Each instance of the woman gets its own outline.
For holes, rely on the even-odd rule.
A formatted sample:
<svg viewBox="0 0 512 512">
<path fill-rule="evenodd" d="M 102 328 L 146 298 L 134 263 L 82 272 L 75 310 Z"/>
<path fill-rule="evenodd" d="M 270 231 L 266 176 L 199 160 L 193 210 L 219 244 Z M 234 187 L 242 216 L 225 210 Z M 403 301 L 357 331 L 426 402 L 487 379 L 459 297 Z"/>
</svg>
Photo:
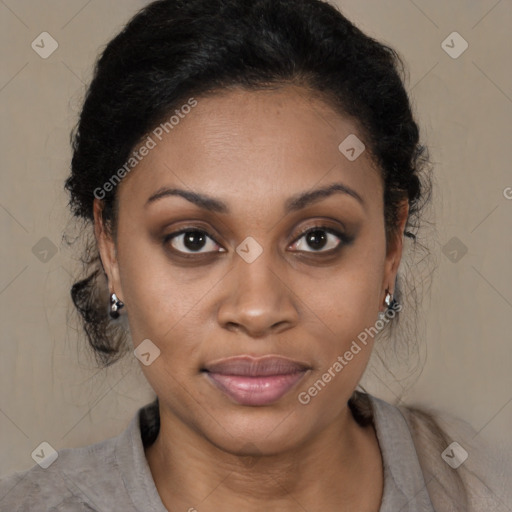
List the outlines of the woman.
<svg viewBox="0 0 512 512">
<path fill-rule="evenodd" d="M 429 196 L 428 162 L 399 72 L 400 59 L 393 50 L 364 35 L 332 6 L 318 0 L 160 0 L 145 7 L 105 49 L 96 67 L 75 135 L 71 174 L 66 183 L 73 213 L 95 228 L 88 276 L 74 284 L 72 294 L 91 344 L 103 364 L 111 364 L 131 347 L 158 399 L 139 410 L 123 434 L 89 447 L 59 450 L 58 457 L 1 481 L 1 510 L 243 511 L 444 511 L 509 510 L 500 493 L 500 475 L 489 475 L 484 452 L 471 444 L 475 434 L 459 425 L 456 439 L 429 414 L 409 407 L 396 407 L 357 389 L 378 335 L 396 325 L 402 307 L 398 272 L 405 235 L 415 241 L 421 208 Z"/>
</svg>

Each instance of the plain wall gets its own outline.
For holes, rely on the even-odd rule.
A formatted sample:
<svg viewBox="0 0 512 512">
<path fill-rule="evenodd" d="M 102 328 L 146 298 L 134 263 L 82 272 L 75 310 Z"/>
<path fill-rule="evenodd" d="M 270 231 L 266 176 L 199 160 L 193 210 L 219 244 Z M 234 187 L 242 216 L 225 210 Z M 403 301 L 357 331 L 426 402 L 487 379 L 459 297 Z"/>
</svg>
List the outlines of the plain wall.
<svg viewBox="0 0 512 512">
<path fill-rule="evenodd" d="M 482 436 L 494 444 L 511 446 L 512 406 L 512 336 L 509 322 L 512 317 L 512 187 L 511 156 L 512 93 L 511 42 L 512 3 L 508 1 L 340 0 L 342 12 L 368 34 L 394 47 L 404 59 L 409 71 L 408 88 L 423 135 L 435 165 L 434 205 L 437 235 L 429 239 L 437 264 L 430 293 L 425 300 L 417 344 L 424 367 L 403 384 L 369 370 L 364 379 L 371 393 L 393 402 L 401 394 L 405 402 L 432 407 L 467 420 Z M 97 369 L 77 329 L 69 294 L 79 255 L 61 241 L 70 219 L 63 185 L 70 163 L 69 133 L 74 125 L 97 53 L 136 11 L 148 2 L 133 0 L 76 0 L 39 2 L 6 0 L 0 4 L 0 34 L 3 65 L 0 70 L 1 148 L 0 224 L 2 233 L 0 279 L 1 346 L 0 371 L 0 475 L 34 466 L 30 453 L 44 440 L 56 449 L 86 445 L 115 435 L 125 428 L 135 411 L 154 396 L 133 356 L 106 370 Z M 45 30 L 58 42 L 58 49 L 45 60 L 31 48 L 31 42 Z M 440 45 L 455 30 L 470 44 L 461 56 L 453 60 Z"/>
</svg>

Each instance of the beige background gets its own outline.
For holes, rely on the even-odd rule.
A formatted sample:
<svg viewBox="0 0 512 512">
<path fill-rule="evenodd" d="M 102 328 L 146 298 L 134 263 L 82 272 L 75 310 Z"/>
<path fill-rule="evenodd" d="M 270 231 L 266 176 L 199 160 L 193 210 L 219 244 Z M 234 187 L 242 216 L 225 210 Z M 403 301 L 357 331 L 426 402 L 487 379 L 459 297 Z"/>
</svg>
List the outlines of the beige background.
<svg viewBox="0 0 512 512">
<path fill-rule="evenodd" d="M 0 283 L 1 340 L 0 377 L 0 475 L 32 467 L 31 452 L 44 440 L 57 449 L 90 444 L 122 431 L 136 410 L 153 395 L 141 374 L 137 359 L 129 357 L 109 370 L 97 369 L 82 340 L 78 338 L 69 296 L 76 255 L 60 240 L 69 220 L 63 186 L 70 160 L 69 132 L 73 126 L 98 51 L 145 2 L 134 0 L 50 0 L 43 2 L 24 0 L 0 0 L 0 38 L 3 64 L 0 71 L 1 153 L 0 225 L 2 233 Z M 407 62 L 410 76 L 408 85 L 423 133 L 435 164 L 437 237 L 430 238 L 431 249 L 438 263 L 431 292 L 425 304 L 420 352 L 425 365 L 422 373 L 417 371 L 405 398 L 406 402 L 424 404 L 465 419 L 486 439 L 499 446 L 511 446 L 512 406 L 512 303 L 511 238 L 512 198 L 511 156 L 512 87 L 511 52 L 512 1 L 508 0 L 414 0 L 340 0 L 342 11 L 366 33 L 395 47 Z M 393 402 L 404 385 L 368 372 L 368 388 L 375 394 Z M 43 59 L 30 47 L 33 40 L 45 30 L 57 40 L 59 47 L 48 59 Z M 468 50 L 453 60 L 440 45 L 455 30 L 470 44 Z M 442 249 L 454 236 L 468 251 L 458 262 L 451 262 Z"/>
</svg>

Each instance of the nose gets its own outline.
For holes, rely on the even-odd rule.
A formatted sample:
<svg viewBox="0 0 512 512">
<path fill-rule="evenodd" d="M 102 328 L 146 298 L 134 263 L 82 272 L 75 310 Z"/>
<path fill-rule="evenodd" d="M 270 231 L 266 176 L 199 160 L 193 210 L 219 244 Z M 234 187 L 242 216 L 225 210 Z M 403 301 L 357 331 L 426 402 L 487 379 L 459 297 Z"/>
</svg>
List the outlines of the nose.
<svg viewBox="0 0 512 512">
<path fill-rule="evenodd" d="M 226 277 L 229 281 L 226 295 L 219 308 L 217 314 L 219 324 L 224 328 L 231 331 L 241 331 L 252 337 L 262 337 L 278 333 L 291 328 L 297 324 L 299 315 L 296 298 L 278 265 L 272 264 L 265 251 L 252 263 L 248 263 L 236 255 L 235 267 Z"/>
</svg>

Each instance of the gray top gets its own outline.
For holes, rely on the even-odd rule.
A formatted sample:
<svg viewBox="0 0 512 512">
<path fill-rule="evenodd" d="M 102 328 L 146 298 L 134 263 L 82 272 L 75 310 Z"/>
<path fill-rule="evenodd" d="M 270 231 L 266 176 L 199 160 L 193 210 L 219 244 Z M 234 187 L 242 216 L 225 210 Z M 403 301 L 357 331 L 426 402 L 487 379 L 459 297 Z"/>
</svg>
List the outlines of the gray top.
<svg viewBox="0 0 512 512">
<path fill-rule="evenodd" d="M 113 511 L 134 512 L 167 512 L 156 489 L 144 451 L 147 440 L 155 436 L 155 421 L 151 419 L 151 411 L 157 410 L 152 403 L 140 408 L 125 431 L 117 436 L 89 446 L 59 450 L 57 459 L 44 469 L 38 464 L 28 470 L 12 474 L 0 480 L 0 512 L 12 512 L 44 511 L 51 512 Z M 382 502 L 379 512 L 435 512 L 430 500 L 409 429 L 405 420 L 398 408 L 370 395 L 374 413 L 373 419 L 384 463 L 384 489 Z"/>
</svg>

